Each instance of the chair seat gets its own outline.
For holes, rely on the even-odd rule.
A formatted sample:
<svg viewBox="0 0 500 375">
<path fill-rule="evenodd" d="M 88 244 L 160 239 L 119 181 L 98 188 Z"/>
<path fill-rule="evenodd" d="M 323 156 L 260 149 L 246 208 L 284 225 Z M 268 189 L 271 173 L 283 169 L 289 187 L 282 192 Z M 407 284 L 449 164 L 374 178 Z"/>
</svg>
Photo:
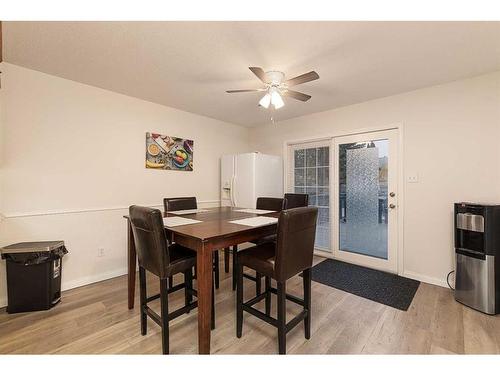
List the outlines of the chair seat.
<svg viewBox="0 0 500 375">
<path fill-rule="evenodd" d="M 238 252 L 238 262 L 243 266 L 248 267 L 265 276 L 273 277 L 274 273 L 275 252 L 275 248 L 276 244 L 273 242 L 267 242 Z"/>
<path fill-rule="evenodd" d="M 183 272 L 195 266 L 196 262 L 196 252 L 177 244 L 172 244 L 169 248 L 170 260 L 170 264 L 167 270 L 168 274 L 173 276 L 174 274 Z"/>
</svg>

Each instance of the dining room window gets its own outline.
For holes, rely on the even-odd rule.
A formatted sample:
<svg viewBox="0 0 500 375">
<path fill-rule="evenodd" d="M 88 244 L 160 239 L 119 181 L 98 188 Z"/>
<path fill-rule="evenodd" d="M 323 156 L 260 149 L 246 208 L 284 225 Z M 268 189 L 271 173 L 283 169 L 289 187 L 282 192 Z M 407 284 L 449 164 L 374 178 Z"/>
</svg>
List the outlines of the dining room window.
<svg viewBox="0 0 500 375">
<path fill-rule="evenodd" d="M 330 140 L 316 142 L 300 143 L 289 145 L 288 156 L 288 173 L 287 188 L 288 192 L 299 193 L 306 193 L 309 197 L 309 205 L 318 207 L 318 216 L 315 247 L 320 250 L 331 251 L 331 230 L 330 189 Z"/>
</svg>

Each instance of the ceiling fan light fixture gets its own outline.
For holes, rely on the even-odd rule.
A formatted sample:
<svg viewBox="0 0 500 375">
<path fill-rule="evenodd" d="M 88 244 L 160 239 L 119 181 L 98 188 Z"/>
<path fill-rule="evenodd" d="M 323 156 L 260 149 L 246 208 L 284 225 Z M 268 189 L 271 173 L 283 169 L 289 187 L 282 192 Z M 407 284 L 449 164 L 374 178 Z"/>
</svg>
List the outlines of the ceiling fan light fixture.
<svg viewBox="0 0 500 375">
<path fill-rule="evenodd" d="M 284 106 L 284 102 L 281 96 L 277 91 L 273 91 L 271 95 L 271 102 L 273 105 L 275 109 L 279 109 L 283 107 Z"/>
<path fill-rule="evenodd" d="M 271 103 L 271 94 L 267 93 L 261 98 L 260 102 L 259 100 L 259 105 L 267 109 Z"/>
<path fill-rule="evenodd" d="M 249 67 L 250 71 L 264 84 L 265 88 L 255 89 L 249 89 L 227 90 L 226 92 L 231 94 L 235 93 L 258 92 L 266 92 L 259 102 L 259 106 L 268 109 L 271 104 L 275 110 L 282 108 L 285 104 L 282 97 L 283 95 L 306 103 L 312 97 L 299 91 L 289 90 L 290 87 L 313 81 L 320 78 L 318 74 L 314 71 L 303 74 L 290 79 L 285 80 L 285 74 L 280 71 L 271 71 L 265 72 L 261 67 Z"/>
</svg>

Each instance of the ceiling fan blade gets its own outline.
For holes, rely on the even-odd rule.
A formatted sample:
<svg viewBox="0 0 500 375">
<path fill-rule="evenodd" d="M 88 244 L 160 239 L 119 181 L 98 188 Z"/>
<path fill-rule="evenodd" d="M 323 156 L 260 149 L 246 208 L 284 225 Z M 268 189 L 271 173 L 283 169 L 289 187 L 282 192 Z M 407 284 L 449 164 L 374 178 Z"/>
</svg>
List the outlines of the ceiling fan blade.
<svg viewBox="0 0 500 375">
<path fill-rule="evenodd" d="M 267 91 L 264 89 L 243 89 L 239 90 L 227 90 L 226 93 L 234 93 L 251 92 L 258 92 Z"/>
<path fill-rule="evenodd" d="M 283 92 L 283 95 L 286 96 L 299 100 L 304 102 L 309 100 L 311 97 L 312 96 L 303 93 L 291 90 L 288 90 Z"/>
<path fill-rule="evenodd" d="M 266 75 L 263 69 L 259 67 L 249 67 L 250 70 L 264 83 L 268 83 L 266 80 Z"/>
<path fill-rule="evenodd" d="M 289 86 L 289 87 L 308 82 L 315 80 L 320 78 L 318 74 L 314 71 L 309 72 L 288 80 L 284 82 Z"/>
</svg>

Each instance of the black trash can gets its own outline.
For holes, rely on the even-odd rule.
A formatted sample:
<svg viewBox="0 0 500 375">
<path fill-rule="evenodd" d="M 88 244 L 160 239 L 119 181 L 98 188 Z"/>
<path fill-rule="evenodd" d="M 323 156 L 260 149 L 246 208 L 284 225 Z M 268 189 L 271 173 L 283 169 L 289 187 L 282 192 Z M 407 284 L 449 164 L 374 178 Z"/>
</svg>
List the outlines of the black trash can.
<svg viewBox="0 0 500 375">
<path fill-rule="evenodd" d="M 6 260 L 8 302 L 7 313 L 13 313 L 44 310 L 48 310 L 59 302 L 61 298 L 61 285 L 62 257 L 68 252 L 64 245 L 64 241 L 44 241 L 40 242 L 27 242 L 17 243 L 0 249 L 2 259 Z"/>
</svg>

